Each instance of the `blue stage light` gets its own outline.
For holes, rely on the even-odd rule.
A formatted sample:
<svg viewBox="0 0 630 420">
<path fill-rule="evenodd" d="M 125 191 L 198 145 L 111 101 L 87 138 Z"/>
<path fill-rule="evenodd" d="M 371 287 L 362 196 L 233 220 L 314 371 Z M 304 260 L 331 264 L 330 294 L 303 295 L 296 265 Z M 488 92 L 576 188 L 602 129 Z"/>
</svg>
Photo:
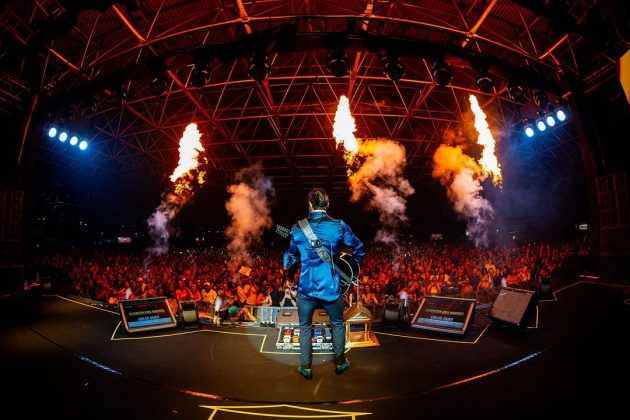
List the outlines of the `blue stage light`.
<svg viewBox="0 0 630 420">
<path fill-rule="evenodd" d="M 546 126 L 544 121 L 542 120 L 537 120 L 536 122 L 536 126 L 540 132 L 542 132 L 546 130 Z"/>
<path fill-rule="evenodd" d="M 79 143 L 79 146 L 80 150 L 86 150 L 88 146 L 88 145 L 87 141 L 83 140 Z"/>
<path fill-rule="evenodd" d="M 530 123 L 529 125 L 525 126 L 524 131 L 525 135 L 530 138 L 534 136 L 535 134 L 535 132 L 533 127 Z"/>
<path fill-rule="evenodd" d="M 54 127 L 50 127 L 47 133 L 50 138 L 54 138 L 57 134 L 58 131 L 56 127 L 52 126 Z"/>
<path fill-rule="evenodd" d="M 68 137 L 68 133 L 64 131 L 62 131 L 59 135 L 59 137 L 58 137 L 61 142 L 65 142 L 66 141 Z"/>
<path fill-rule="evenodd" d="M 555 114 L 557 119 L 562 122 L 566 120 L 567 119 L 567 115 L 564 109 L 562 108 L 558 108 L 557 110 L 556 108 Z"/>
<path fill-rule="evenodd" d="M 547 114 L 545 117 L 545 121 L 547 126 L 552 127 L 556 125 L 556 121 L 553 115 L 551 114 Z"/>
<path fill-rule="evenodd" d="M 73 136 L 70 140 L 70 144 L 73 146 L 77 145 L 78 141 L 78 140 L 77 136 Z"/>
</svg>

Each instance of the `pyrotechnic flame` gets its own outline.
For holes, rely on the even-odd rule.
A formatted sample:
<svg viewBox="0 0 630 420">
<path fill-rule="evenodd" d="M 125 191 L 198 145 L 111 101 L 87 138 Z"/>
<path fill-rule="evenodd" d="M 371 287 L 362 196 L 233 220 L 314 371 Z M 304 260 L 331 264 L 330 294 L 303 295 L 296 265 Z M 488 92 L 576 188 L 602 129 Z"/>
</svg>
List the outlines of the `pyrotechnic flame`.
<svg viewBox="0 0 630 420">
<path fill-rule="evenodd" d="M 502 180 L 501 169 L 495 154 L 495 141 L 486 120 L 486 115 L 480 106 L 476 97 L 472 93 L 469 97 L 470 104 L 475 118 L 475 126 L 479 134 L 477 143 L 483 146 L 483 150 L 481 158 L 479 162 L 484 171 L 492 175 L 493 183 L 496 185 L 500 185 Z"/>
<path fill-rule="evenodd" d="M 161 202 L 147 221 L 150 235 L 155 243 L 151 251 L 160 254 L 167 252 L 170 234 L 169 229 L 170 222 L 193 195 L 193 181 L 203 185 L 206 172 L 199 167 L 207 162 L 202 155 L 204 149 L 200 141 L 201 135 L 195 123 L 191 123 L 186 127 L 179 144 L 179 162 L 169 179 L 173 182 L 173 190 L 165 193 Z"/>
<path fill-rule="evenodd" d="M 345 152 L 344 156 L 347 162 L 351 163 L 359 148 L 359 144 L 354 134 L 356 130 L 355 120 L 352 116 L 350 111 L 348 98 L 343 94 L 340 98 L 335 117 L 333 128 L 333 135 L 335 138 L 337 145 L 343 145 Z"/>
<path fill-rule="evenodd" d="M 197 169 L 199 166 L 200 153 L 205 151 L 200 141 L 201 135 L 197 128 L 197 124 L 191 123 L 186 128 L 179 144 L 179 161 L 178 165 L 174 170 L 170 178 L 175 185 L 175 192 L 178 194 L 182 193 L 184 189 L 190 189 L 191 174 L 193 170 Z M 205 175 L 205 171 L 198 171 L 196 178 L 199 184 L 203 184 Z"/>
</svg>

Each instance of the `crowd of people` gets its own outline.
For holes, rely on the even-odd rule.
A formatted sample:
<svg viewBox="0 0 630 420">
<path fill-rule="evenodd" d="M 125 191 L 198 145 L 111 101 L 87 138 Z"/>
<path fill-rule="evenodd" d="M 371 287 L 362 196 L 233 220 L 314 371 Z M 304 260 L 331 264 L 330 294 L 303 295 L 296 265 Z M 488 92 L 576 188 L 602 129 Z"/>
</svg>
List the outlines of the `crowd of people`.
<svg viewBox="0 0 630 420">
<path fill-rule="evenodd" d="M 284 272 L 281 262 L 283 250 L 270 248 L 252 250 L 252 261 L 248 264 L 232 261 L 226 250 L 220 246 L 173 251 L 160 255 L 137 251 L 106 250 L 74 251 L 40 255 L 37 263 L 61 268 L 68 272 L 73 281 L 73 290 L 77 295 L 115 305 L 119 300 L 164 296 L 179 301 L 194 300 L 201 310 L 233 319 L 254 319 L 247 307 L 262 306 L 282 307 L 296 306 L 297 282 L 300 272 Z M 392 297 L 404 299 L 405 305 L 414 306 L 425 296 L 436 295 L 475 298 L 481 303 L 491 302 L 501 285 L 534 290 L 542 277 L 552 277 L 559 270 L 565 257 L 577 252 L 573 244 L 532 244 L 516 247 L 475 248 L 468 246 L 454 246 L 441 243 L 409 244 L 397 248 L 371 246 L 361 265 L 359 290 L 353 290 L 346 295 L 346 305 L 351 306 L 358 298 L 367 308 L 382 304 Z"/>
</svg>

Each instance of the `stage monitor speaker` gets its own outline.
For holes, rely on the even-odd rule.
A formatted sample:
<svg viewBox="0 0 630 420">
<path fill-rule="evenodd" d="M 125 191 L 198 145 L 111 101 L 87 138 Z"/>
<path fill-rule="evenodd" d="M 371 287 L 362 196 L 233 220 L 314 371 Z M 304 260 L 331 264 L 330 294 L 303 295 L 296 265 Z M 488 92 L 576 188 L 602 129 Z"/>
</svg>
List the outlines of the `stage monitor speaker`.
<svg viewBox="0 0 630 420">
<path fill-rule="evenodd" d="M 182 301 L 179 303 L 180 307 L 181 321 L 183 328 L 197 328 L 199 325 L 199 319 L 198 314 L 194 300 L 190 300 L 186 301 Z"/>
<path fill-rule="evenodd" d="M 506 287 L 500 289 L 499 293 L 492 305 L 489 311 L 489 317 L 494 320 L 522 328 L 526 328 L 536 307 L 537 301 L 536 293 L 532 291 Z"/>
<path fill-rule="evenodd" d="M 404 300 L 400 299 L 391 298 L 385 303 L 383 316 L 381 325 L 390 325 L 399 326 L 403 322 L 404 310 Z"/>
</svg>

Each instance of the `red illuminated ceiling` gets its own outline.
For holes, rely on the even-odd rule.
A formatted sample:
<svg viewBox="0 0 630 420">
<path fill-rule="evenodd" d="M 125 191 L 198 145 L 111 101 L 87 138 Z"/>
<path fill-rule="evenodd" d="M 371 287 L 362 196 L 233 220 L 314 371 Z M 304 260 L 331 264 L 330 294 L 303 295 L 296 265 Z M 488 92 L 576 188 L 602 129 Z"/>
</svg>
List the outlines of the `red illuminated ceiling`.
<svg viewBox="0 0 630 420">
<path fill-rule="evenodd" d="M 90 139 L 90 170 L 92 174 L 107 173 L 124 180 L 157 182 L 176 165 L 177 142 L 187 122 L 198 122 L 210 155 L 211 175 L 217 185 L 225 183 L 235 171 L 260 160 L 279 193 L 297 194 L 315 185 L 325 185 L 332 191 L 346 191 L 346 170 L 332 138 L 332 120 L 340 94 L 349 95 L 360 138 L 392 137 L 406 146 L 408 161 L 407 174 L 420 194 L 430 183 L 431 156 L 447 130 L 461 128 L 468 110 L 467 95 L 477 94 L 504 149 L 508 148 L 523 157 L 537 156 L 541 173 L 570 177 L 576 160 L 575 130 L 571 123 L 554 131 L 554 141 L 541 145 L 513 141 L 518 121 L 535 113 L 535 107 L 514 102 L 506 93 L 510 77 L 523 76 L 529 97 L 535 88 L 545 85 L 552 98 L 569 97 L 571 84 L 578 80 L 587 92 L 606 88 L 614 76 L 615 60 L 582 29 L 595 9 L 602 17 L 604 26 L 615 28 L 615 20 L 594 1 L 580 1 L 565 10 L 575 28 L 554 19 L 548 10 L 527 9 L 522 1 L 324 1 L 320 0 L 212 1 L 149 0 L 138 2 L 94 2 L 96 8 L 78 11 L 75 22 L 67 18 L 79 2 L 23 0 L 9 2 L 0 16 L 4 29 L 2 38 L 12 44 L 15 61 L 2 63 L 0 111 L 6 114 L 32 106 L 23 102 L 29 91 L 43 91 L 40 106 L 51 106 L 56 118 L 75 116 L 70 124 Z M 259 33 L 278 43 L 267 45 L 272 73 L 261 84 L 247 76 L 248 56 L 229 57 L 232 46 L 249 46 Z M 321 40 L 334 33 L 346 33 L 350 74 L 338 79 L 327 70 L 328 53 Z M 366 39 L 389 39 L 388 46 L 397 45 L 406 76 L 396 83 L 384 76 L 380 53 Z M 40 158 L 59 163 L 51 169 L 58 176 L 77 176 L 76 165 L 54 145 L 41 141 Z M 203 88 L 192 87 L 189 79 L 199 53 L 226 44 L 228 52 L 207 55 L 210 78 Z M 455 78 L 449 86 L 437 85 L 431 72 L 433 51 L 443 51 Z M 158 61 L 165 64 L 167 91 L 156 97 L 148 87 L 153 76 L 146 63 Z M 470 57 L 480 57 L 481 68 L 487 62 L 496 86 L 492 94 L 482 94 L 476 84 L 479 67 Z M 115 82 L 129 91 L 124 106 L 113 106 L 106 96 L 116 90 Z M 58 30 L 53 36 L 41 37 L 43 22 Z"/>
</svg>

